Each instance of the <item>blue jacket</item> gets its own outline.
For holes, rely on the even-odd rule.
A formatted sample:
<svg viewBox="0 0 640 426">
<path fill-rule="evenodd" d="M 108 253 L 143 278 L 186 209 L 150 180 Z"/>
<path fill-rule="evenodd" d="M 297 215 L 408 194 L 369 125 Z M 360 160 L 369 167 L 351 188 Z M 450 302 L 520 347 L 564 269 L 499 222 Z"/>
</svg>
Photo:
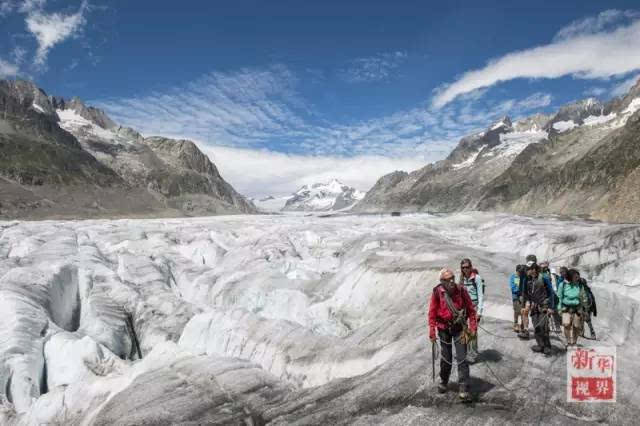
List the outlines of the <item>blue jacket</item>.
<svg viewBox="0 0 640 426">
<path fill-rule="evenodd" d="M 510 285 L 512 297 L 513 302 L 514 301 L 518 300 L 521 293 L 521 281 L 526 279 L 526 275 L 524 275 L 520 276 L 515 273 L 513 273 L 510 278 Z"/>
</svg>

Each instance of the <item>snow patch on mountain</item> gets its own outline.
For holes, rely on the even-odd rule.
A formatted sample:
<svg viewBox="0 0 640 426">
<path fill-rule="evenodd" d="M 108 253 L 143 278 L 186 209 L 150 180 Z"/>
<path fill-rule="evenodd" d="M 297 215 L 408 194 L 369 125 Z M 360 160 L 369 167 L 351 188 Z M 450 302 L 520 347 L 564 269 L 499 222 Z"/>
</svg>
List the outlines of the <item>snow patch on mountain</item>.
<svg viewBox="0 0 640 426">
<path fill-rule="evenodd" d="M 493 161 L 499 158 L 514 158 L 524 150 L 529 144 L 536 143 L 547 138 L 548 134 L 546 131 L 536 130 L 538 126 L 532 125 L 532 130 L 522 131 L 515 131 L 499 134 L 500 143 L 490 149 L 486 149 L 488 145 L 482 145 L 478 150 L 465 160 L 452 166 L 453 170 L 459 170 L 470 167 L 475 164 L 480 156 L 484 159 L 488 158 Z"/>
<path fill-rule="evenodd" d="M 456 164 L 455 164 L 451 167 L 455 170 L 457 170 L 472 166 L 475 162 L 477 158 L 482 151 L 486 146 L 487 145 L 482 145 L 479 150 L 473 154 L 463 162 Z"/>
<path fill-rule="evenodd" d="M 640 109 L 640 98 L 636 98 L 631 101 L 631 102 L 627 108 L 621 113 L 624 114 L 632 114 L 636 112 L 636 111 Z"/>
<path fill-rule="evenodd" d="M 112 140 L 115 138 L 115 133 L 109 130 L 103 128 L 81 116 L 74 109 L 57 109 L 56 112 L 60 121 L 59 122 L 59 126 L 73 134 L 86 134 L 96 136 L 103 139 Z"/>
<path fill-rule="evenodd" d="M 336 179 L 334 179 L 327 183 L 318 183 L 311 185 L 304 185 L 289 198 L 282 209 L 284 211 L 328 211 L 348 209 L 364 197 L 365 193 L 342 183 Z"/>
<path fill-rule="evenodd" d="M 592 126 L 606 123 L 616 118 L 617 114 L 614 112 L 611 113 L 607 115 L 594 116 L 594 115 L 585 118 L 583 122 L 584 125 Z"/>
<path fill-rule="evenodd" d="M 544 131 L 535 131 L 531 131 L 506 133 L 500 135 L 500 141 L 502 142 L 485 155 L 494 155 L 497 157 L 514 157 L 521 153 L 527 146 L 533 143 L 536 143 L 547 138 L 548 137 L 548 133 Z"/>
<path fill-rule="evenodd" d="M 38 104 L 34 102 L 32 105 L 32 108 L 38 112 L 42 114 L 44 114 L 46 113 L 44 108 Z"/>
<path fill-rule="evenodd" d="M 561 133 L 572 129 L 578 126 L 573 120 L 568 120 L 566 121 L 559 121 L 554 123 L 553 126 L 554 129 Z"/>
</svg>

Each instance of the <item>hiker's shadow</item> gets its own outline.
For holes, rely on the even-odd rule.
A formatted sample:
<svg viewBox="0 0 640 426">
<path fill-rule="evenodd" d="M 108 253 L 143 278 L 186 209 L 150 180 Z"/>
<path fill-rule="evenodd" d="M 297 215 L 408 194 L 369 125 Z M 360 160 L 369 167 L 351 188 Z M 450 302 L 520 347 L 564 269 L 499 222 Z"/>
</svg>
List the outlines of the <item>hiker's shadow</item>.
<svg viewBox="0 0 640 426">
<path fill-rule="evenodd" d="M 469 381 L 471 391 L 477 398 L 493 389 L 496 385 L 485 380 L 477 377 L 470 377 L 470 383 Z"/>
<path fill-rule="evenodd" d="M 477 402 L 481 400 L 483 395 L 492 390 L 496 385 L 485 380 L 480 378 L 471 376 L 469 379 L 469 390 L 472 396 L 472 402 Z M 458 392 L 461 390 L 459 385 L 456 383 L 452 384 L 449 384 L 449 390 L 452 390 Z"/>
<path fill-rule="evenodd" d="M 489 349 L 482 351 L 478 354 L 476 362 L 488 362 L 495 363 L 500 361 L 504 358 L 503 357 L 502 353 L 494 349 Z"/>
</svg>

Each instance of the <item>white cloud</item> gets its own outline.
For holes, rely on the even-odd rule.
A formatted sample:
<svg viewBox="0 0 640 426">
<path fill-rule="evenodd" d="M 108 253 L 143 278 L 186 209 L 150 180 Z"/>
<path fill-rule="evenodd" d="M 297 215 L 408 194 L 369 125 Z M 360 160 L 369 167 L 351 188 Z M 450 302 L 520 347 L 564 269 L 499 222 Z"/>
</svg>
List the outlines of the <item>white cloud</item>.
<svg viewBox="0 0 640 426">
<path fill-rule="evenodd" d="M 589 26 L 573 24 L 561 31 L 555 41 L 549 44 L 521 51 L 513 52 L 491 61 L 483 68 L 466 72 L 457 81 L 439 88 L 432 100 L 433 107 L 440 108 L 463 94 L 498 83 L 518 78 L 556 78 L 569 75 L 579 78 L 588 79 L 606 78 L 627 73 L 640 68 L 640 55 L 632 53 L 640 51 L 640 19 L 628 25 L 619 26 L 613 30 L 601 30 L 607 25 L 598 23 L 601 21 L 614 22 L 606 18 L 596 19 Z"/>
<path fill-rule="evenodd" d="M 35 57 L 35 64 L 42 67 L 46 62 L 47 55 L 52 48 L 65 40 L 78 34 L 81 30 L 86 22 L 85 15 L 87 8 L 87 2 L 83 1 L 79 9 L 75 14 L 67 15 L 60 13 L 46 13 L 41 9 L 45 1 L 31 1 L 29 5 L 23 10 L 29 13 L 25 20 L 28 31 L 37 39 L 38 47 Z"/>
<path fill-rule="evenodd" d="M 0 78 L 13 77 L 19 74 L 19 69 L 17 65 L 8 62 L 0 58 Z"/>
<path fill-rule="evenodd" d="M 253 197 L 267 195 L 279 196 L 288 195 L 305 184 L 323 182 L 336 178 L 349 185 L 367 191 L 382 175 L 398 170 L 414 170 L 426 165 L 421 159 L 411 158 L 390 158 L 378 156 L 363 156 L 349 157 L 293 155 L 261 150 L 251 150 L 223 147 L 211 147 L 205 144 L 199 143 L 200 147 L 218 167 L 223 177 L 242 194 Z"/>
<path fill-rule="evenodd" d="M 394 51 L 396 52 L 384 53 L 369 57 L 359 58 L 350 61 L 347 67 L 338 73 L 344 80 L 355 83 L 379 81 L 384 80 L 390 77 L 393 71 L 397 69 L 407 58 L 407 53 L 402 51 Z"/>
<path fill-rule="evenodd" d="M 634 86 L 640 79 L 640 74 L 636 74 L 629 78 L 624 80 L 613 87 L 611 91 L 611 96 L 623 96 L 627 94 L 633 85 Z"/>
<path fill-rule="evenodd" d="M 554 41 L 569 39 L 581 35 L 598 33 L 609 28 L 614 25 L 626 20 L 640 18 L 640 13 L 636 11 L 630 10 L 623 11 L 619 10 L 611 9 L 602 12 L 594 17 L 589 17 L 574 21 L 559 31 L 554 38 Z"/>
</svg>

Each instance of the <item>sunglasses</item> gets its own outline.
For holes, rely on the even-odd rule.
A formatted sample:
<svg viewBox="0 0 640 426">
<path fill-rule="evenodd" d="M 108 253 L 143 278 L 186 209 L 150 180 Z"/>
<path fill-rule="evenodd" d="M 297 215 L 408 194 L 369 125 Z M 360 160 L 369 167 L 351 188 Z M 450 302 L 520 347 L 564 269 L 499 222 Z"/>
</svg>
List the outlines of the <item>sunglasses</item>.
<svg viewBox="0 0 640 426">
<path fill-rule="evenodd" d="M 461 269 L 471 269 L 471 266 L 467 265 L 463 265 L 465 266 L 461 266 Z"/>
</svg>

